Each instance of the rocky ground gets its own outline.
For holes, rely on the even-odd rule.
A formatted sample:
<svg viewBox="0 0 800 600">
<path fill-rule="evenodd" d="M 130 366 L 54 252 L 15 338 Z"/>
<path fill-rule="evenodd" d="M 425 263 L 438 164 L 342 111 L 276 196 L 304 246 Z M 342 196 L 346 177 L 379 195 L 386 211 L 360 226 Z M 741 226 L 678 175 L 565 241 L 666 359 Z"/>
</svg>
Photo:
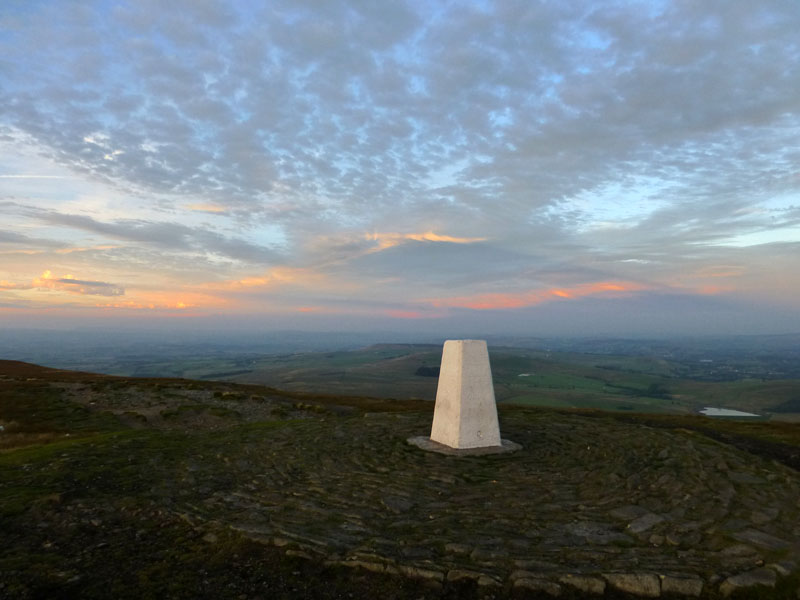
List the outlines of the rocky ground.
<svg viewBox="0 0 800 600">
<path fill-rule="evenodd" d="M 319 419 L 275 429 L 267 438 L 253 442 L 230 467 L 242 485 L 212 494 L 186 509 L 194 518 L 221 520 L 247 535 L 301 555 L 378 572 L 402 573 L 438 581 L 472 579 L 482 586 L 537 588 L 556 594 L 566 587 L 602 593 L 607 586 L 649 597 L 671 592 L 699 597 L 704 589 L 728 591 L 756 581 L 774 585 L 778 577 L 797 571 L 800 552 L 800 477 L 788 468 L 743 453 L 690 432 L 663 431 L 570 415 L 531 412 L 504 414 L 504 435 L 523 445 L 524 450 L 508 455 L 455 458 L 424 452 L 407 444 L 404 439 L 427 428 L 428 415 L 371 414 L 345 419 Z M 199 463 L 187 466 L 192 483 L 203 482 L 207 470 Z"/>
<path fill-rule="evenodd" d="M 0 454 L 0 523 L 5 539 L 0 555 L 0 597 L 149 597 L 395 597 L 399 598 L 496 597 L 800 597 L 800 473 L 776 460 L 714 439 L 685 427 L 655 427 L 602 415 L 512 408 L 500 411 L 502 435 L 524 447 L 510 454 L 458 457 L 426 452 L 405 441 L 429 431 L 432 405 L 327 397 L 299 399 L 243 386 L 169 381 L 5 376 L 0 381 L 0 419 L 5 418 L 4 435 L 40 435 L 19 416 L 7 418 L 9 398 L 22 398 L 21 381 L 59 402 L 64 429 Z M 699 430 L 711 420 L 697 417 Z"/>
</svg>

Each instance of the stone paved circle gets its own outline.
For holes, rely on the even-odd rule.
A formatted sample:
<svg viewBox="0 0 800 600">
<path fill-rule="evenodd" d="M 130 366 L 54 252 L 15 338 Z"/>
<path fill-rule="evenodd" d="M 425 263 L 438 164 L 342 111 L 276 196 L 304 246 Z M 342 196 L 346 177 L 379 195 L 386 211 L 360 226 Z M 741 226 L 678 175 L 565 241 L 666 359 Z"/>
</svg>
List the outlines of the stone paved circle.
<svg viewBox="0 0 800 600">
<path fill-rule="evenodd" d="M 798 570 L 791 557 L 800 555 L 800 473 L 688 431 L 659 429 L 607 419 L 549 412 L 509 411 L 500 418 L 503 432 L 523 446 L 518 452 L 483 456 L 447 456 L 421 451 L 405 441 L 430 425 L 430 415 L 381 413 L 313 419 L 254 433 L 235 453 L 240 458 L 230 465 L 234 489 L 209 492 L 204 501 L 188 509 L 198 517 L 226 523 L 250 536 L 293 552 L 338 564 L 441 581 L 473 575 L 477 581 L 512 583 L 514 575 L 552 590 L 549 582 L 603 590 L 603 583 L 626 592 L 651 595 L 683 589 L 689 596 L 750 570 L 757 564 L 781 564 L 787 573 Z M 203 485 L 203 462 L 197 460 L 190 469 L 198 487 Z"/>
</svg>

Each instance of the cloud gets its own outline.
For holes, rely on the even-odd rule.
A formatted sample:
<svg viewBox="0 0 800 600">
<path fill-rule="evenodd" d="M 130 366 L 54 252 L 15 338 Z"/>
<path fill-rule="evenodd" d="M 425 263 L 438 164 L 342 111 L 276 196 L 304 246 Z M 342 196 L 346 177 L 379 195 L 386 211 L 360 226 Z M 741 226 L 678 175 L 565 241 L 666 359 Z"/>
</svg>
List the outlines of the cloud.
<svg viewBox="0 0 800 600">
<path fill-rule="evenodd" d="M 377 232 L 366 234 L 365 239 L 378 242 L 378 246 L 375 250 L 383 250 L 390 247 L 395 246 L 407 240 L 422 241 L 444 243 L 465 244 L 486 241 L 486 237 L 457 237 L 437 234 L 432 231 L 421 233 L 377 233 Z"/>
<path fill-rule="evenodd" d="M 53 175 L 46 175 L 24 174 L 0 174 L 0 179 L 63 179 L 67 179 L 66 177 Z"/>
<path fill-rule="evenodd" d="M 205 212 L 214 214 L 218 214 L 225 213 L 226 209 L 222 206 L 217 205 L 213 204 L 191 204 L 186 206 L 187 208 L 194 211 Z"/>
<path fill-rule="evenodd" d="M 261 288 L 286 285 L 301 286 L 312 286 L 319 289 L 323 286 L 325 275 L 311 269 L 303 268 L 275 267 L 265 273 L 241 279 L 205 285 L 209 289 L 225 289 L 244 290 L 250 288 Z"/>
<path fill-rule="evenodd" d="M 62 248 L 64 244 L 54 240 L 39 238 L 34 238 L 12 231 L 4 231 L 0 230 L 0 251 L 7 246 L 13 249 L 32 251 L 54 248 Z"/>
<path fill-rule="evenodd" d="M 0 196 L 16 206 L 5 214 L 0 246 L 13 260 L 0 273 L 8 281 L 26 281 L 48 264 L 77 272 L 124 273 L 125 281 L 146 281 L 170 291 L 175 283 L 226 295 L 270 293 L 270 302 L 322 308 L 359 295 L 375 310 L 420 311 L 413 303 L 422 297 L 537 306 L 538 290 L 584 290 L 599 281 L 620 281 L 650 288 L 767 299 L 800 297 L 800 280 L 793 274 L 778 278 L 769 260 L 791 271 L 792 260 L 784 245 L 800 242 L 800 153 L 795 142 L 800 134 L 800 12 L 794 2 L 775 0 L 753 3 L 624 1 L 428 3 L 398 1 L 376 7 L 369 3 L 280 0 L 258 7 L 215 0 L 162 4 L 149 0 L 119 5 L 90 0 L 68 10 L 58 3 L 17 4 L 5 10 L 12 24 L 0 39 L 5 84 L 0 92 Z M 300 275 L 295 282 L 279 278 L 280 268 Z"/>
<path fill-rule="evenodd" d="M 384 312 L 388 316 L 395 319 L 407 319 L 411 320 L 424 319 L 435 319 L 442 318 L 446 314 L 442 311 L 434 311 L 408 310 L 388 309 Z"/>
<path fill-rule="evenodd" d="M 632 282 L 615 281 L 613 282 L 598 282 L 565 288 L 553 288 L 529 291 L 521 293 L 501 293 L 481 294 L 463 297 L 434 298 L 425 301 L 438 308 L 454 307 L 478 310 L 491 310 L 514 309 L 531 306 L 535 306 L 550 301 L 580 298 L 595 295 L 604 295 L 621 296 L 642 291 L 646 289 L 643 285 Z"/>
<path fill-rule="evenodd" d="M 334 3 L 327 7 L 278 2 L 257 19 L 209 1 L 210 11 L 168 12 L 154 22 L 143 3 L 107 15 L 99 4 L 57 25 L 46 23 L 54 14 L 32 15 L 37 29 L 18 31 L 14 40 L 38 55 L 31 34 L 49 30 L 57 39 L 85 31 L 84 45 L 71 39 L 43 77 L 31 108 L 11 102 L 8 116 L 77 167 L 152 189 L 208 195 L 212 189 L 224 189 L 230 205 L 271 212 L 277 189 L 301 207 L 315 208 L 323 197 L 336 212 L 355 218 L 366 203 L 375 209 L 404 198 L 413 205 L 431 193 L 478 211 L 517 209 L 559 205 L 576 194 L 618 179 L 623 170 L 678 175 L 688 184 L 710 185 L 702 172 L 713 165 L 724 165 L 729 176 L 713 180 L 715 186 L 739 183 L 735 165 L 745 159 L 761 167 L 748 173 L 751 190 L 772 161 L 792 146 L 750 144 L 794 107 L 796 66 L 775 69 L 774 56 L 784 55 L 799 15 L 784 3 L 770 2 L 744 9 L 717 11 L 711 6 L 674 5 L 660 10 L 635 1 L 625 9 L 580 2 L 564 7 L 517 2 L 489 3 L 484 7 L 443 7 L 438 14 L 396 2 L 391 19 L 364 6 Z M 54 74 L 84 68 L 86 55 L 94 48 L 98 68 L 80 73 L 87 82 L 85 99 Z M 127 59 L 113 66 L 103 61 L 124 49 Z M 139 106 L 138 128 L 130 128 L 131 106 Z M 102 103 L 96 112 L 81 111 L 81 101 Z M 108 35 L 92 27 L 98 18 L 108 21 Z M 115 100 L 136 97 L 148 100 L 118 107 Z M 112 151 L 125 152 L 112 162 L 103 159 Z M 33 111 L 47 127 L 34 126 Z M 502 207 L 489 198 L 505 197 Z"/>
<path fill-rule="evenodd" d="M 30 287 L 38 289 L 47 289 L 59 291 L 65 291 L 72 294 L 106 296 L 120 296 L 125 294 L 125 290 L 117 285 L 105 282 L 76 279 L 70 275 L 60 278 L 54 277 L 50 271 L 45 271 L 42 276 L 36 279 L 31 283 Z"/>
<path fill-rule="evenodd" d="M 277 251 L 233 237 L 228 237 L 204 228 L 194 228 L 177 223 L 167 222 L 155 222 L 140 220 L 120 220 L 113 222 L 102 222 L 88 216 L 36 210 L 30 213 L 41 221 L 100 234 L 112 239 L 122 240 L 167 248 L 175 251 L 213 253 L 236 260 L 259 263 L 268 262 L 276 262 L 283 259 Z"/>
<path fill-rule="evenodd" d="M 138 289 L 127 295 L 126 300 L 99 301 L 94 305 L 107 311 L 140 311 L 158 313 L 168 312 L 172 314 L 176 311 L 183 313 L 194 310 L 193 314 L 204 314 L 205 311 L 222 309 L 226 307 L 228 301 L 222 298 L 216 297 L 207 293 L 180 289 L 166 291 L 162 290 L 155 291 L 144 289 Z"/>
</svg>

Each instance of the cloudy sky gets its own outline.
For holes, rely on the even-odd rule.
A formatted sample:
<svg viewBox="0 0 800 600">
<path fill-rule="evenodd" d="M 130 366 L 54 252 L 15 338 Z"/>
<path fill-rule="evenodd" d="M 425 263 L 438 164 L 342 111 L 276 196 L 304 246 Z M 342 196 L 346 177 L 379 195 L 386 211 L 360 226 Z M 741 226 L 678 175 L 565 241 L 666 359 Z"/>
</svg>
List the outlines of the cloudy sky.
<svg viewBox="0 0 800 600">
<path fill-rule="evenodd" d="M 4 0 L 0 6 L 0 325 L 50 326 L 59 323 L 132 323 L 157 326 L 167 320 L 291 328 L 377 327 L 397 330 L 541 333 L 742 333 L 800 331 L 800 3 L 794 0 L 513 1 L 169 0 Z"/>
</svg>

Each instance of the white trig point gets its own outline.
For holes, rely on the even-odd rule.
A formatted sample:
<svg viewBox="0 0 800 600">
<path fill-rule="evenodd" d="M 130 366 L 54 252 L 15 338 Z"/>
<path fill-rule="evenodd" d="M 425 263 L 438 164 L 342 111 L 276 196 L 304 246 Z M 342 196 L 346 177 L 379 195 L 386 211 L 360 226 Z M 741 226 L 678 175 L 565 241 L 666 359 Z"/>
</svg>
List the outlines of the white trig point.
<svg viewBox="0 0 800 600">
<path fill-rule="evenodd" d="M 493 384 L 486 341 L 481 340 L 447 340 L 444 344 L 430 440 L 458 449 L 500 446 L 501 442 Z"/>
<path fill-rule="evenodd" d="M 430 437 L 421 436 L 409 438 L 408 442 L 423 449 L 449 454 L 479 454 L 505 452 L 520 449 L 521 445 L 501 439 L 490 365 L 486 342 L 482 340 L 447 340 L 444 344 L 431 432 Z"/>
</svg>

